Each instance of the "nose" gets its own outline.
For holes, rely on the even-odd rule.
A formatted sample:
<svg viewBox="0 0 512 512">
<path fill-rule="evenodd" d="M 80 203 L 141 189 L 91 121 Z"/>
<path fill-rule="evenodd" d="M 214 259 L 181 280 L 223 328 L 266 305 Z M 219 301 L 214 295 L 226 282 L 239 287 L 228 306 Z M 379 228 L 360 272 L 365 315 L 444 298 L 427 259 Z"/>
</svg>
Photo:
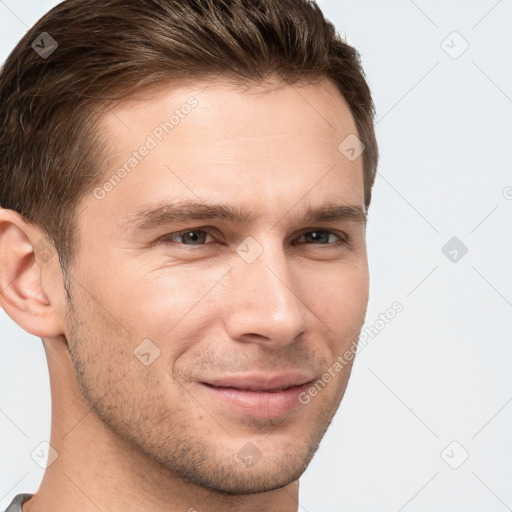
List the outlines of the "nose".
<svg viewBox="0 0 512 512">
<path fill-rule="evenodd" d="M 231 338 L 238 341 L 264 343 L 277 346 L 294 343 L 304 331 L 309 312 L 303 295 L 305 291 L 296 268 L 291 268 L 282 247 L 272 249 L 267 246 L 255 261 L 248 263 L 241 258 L 237 258 L 234 268 L 229 274 L 226 292 L 228 313 L 226 317 L 227 329 Z"/>
</svg>

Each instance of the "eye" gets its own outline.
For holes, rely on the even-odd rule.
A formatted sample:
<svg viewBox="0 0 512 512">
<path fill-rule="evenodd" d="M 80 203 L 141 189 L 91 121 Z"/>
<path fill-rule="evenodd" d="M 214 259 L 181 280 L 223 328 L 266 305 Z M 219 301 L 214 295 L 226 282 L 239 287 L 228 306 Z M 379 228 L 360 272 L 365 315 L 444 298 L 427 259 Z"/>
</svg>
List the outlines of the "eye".
<svg viewBox="0 0 512 512">
<path fill-rule="evenodd" d="M 305 240 L 313 242 L 314 244 L 325 245 L 340 245 L 336 244 L 336 240 L 329 242 L 329 240 L 332 240 L 332 237 L 336 237 L 340 242 L 340 244 L 344 244 L 348 242 L 348 236 L 344 233 L 339 233 L 331 231 L 325 230 L 314 230 L 303 233 L 297 240 L 305 239 Z"/>
<path fill-rule="evenodd" d="M 165 243 L 170 243 L 174 242 L 183 244 L 184 245 L 204 245 L 206 237 L 211 236 L 209 232 L 202 230 L 197 229 L 195 230 L 188 230 L 180 232 L 167 235 L 160 240 Z"/>
<path fill-rule="evenodd" d="M 305 243 L 318 245 L 337 246 L 347 244 L 349 240 L 348 234 L 341 232 L 337 232 L 326 230 L 313 230 L 306 232 L 292 242 L 292 246 L 298 243 Z M 209 230 L 202 229 L 192 229 L 166 235 L 159 240 L 163 243 L 174 243 L 187 246 L 199 246 L 206 245 L 208 237 L 214 238 Z"/>
</svg>

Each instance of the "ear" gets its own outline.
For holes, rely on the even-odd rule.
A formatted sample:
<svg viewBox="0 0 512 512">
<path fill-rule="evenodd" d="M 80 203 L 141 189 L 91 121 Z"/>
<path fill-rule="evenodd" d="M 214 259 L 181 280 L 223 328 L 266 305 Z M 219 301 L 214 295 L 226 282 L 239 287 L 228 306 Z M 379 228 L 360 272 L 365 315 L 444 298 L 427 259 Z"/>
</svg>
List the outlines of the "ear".
<svg viewBox="0 0 512 512">
<path fill-rule="evenodd" d="M 41 232 L 13 210 L 0 208 L 0 305 L 17 324 L 32 335 L 43 338 L 50 338 L 63 334 L 65 307 L 65 293 L 60 266 L 55 248 L 43 236 Z"/>
</svg>

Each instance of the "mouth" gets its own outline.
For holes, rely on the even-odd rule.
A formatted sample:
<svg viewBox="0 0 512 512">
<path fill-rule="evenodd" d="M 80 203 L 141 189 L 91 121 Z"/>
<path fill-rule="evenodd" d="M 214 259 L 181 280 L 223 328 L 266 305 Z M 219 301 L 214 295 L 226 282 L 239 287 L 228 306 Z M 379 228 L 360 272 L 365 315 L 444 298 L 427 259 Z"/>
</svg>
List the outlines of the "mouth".
<svg viewBox="0 0 512 512">
<path fill-rule="evenodd" d="M 284 372 L 277 374 L 260 374 L 226 375 L 218 377 L 212 377 L 207 379 L 203 383 L 213 387 L 222 388 L 232 388 L 245 391 L 279 392 L 289 388 L 302 385 L 311 382 L 314 376 L 303 372 L 294 371 L 292 372 Z"/>
<path fill-rule="evenodd" d="M 212 388 L 221 389 L 230 389 L 242 391 L 260 392 L 277 393 L 290 389 L 294 387 L 299 387 L 297 386 L 289 386 L 270 389 L 255 387 L 249 388 L 229 386 L 215 386 L 211 384 L 207 383 L 203 383 L 203 384 Z"/>
<path fill-rule="evenodd" d="M 210 398 L 214 399 L 216 403 L 223 406 L 224 410 L 226 406 L 235 413 L 256 417 L 278 417 L 290 413 L 300 405 L 299 396 L 306 390 L 313 380 L 312 376 L 304 373 L 293 372 L 274 375 L 264 375 L 260 374 L 225 376 L 217 378 L 210 378 L 206 381 L 200 383 Z"/>
</svg>

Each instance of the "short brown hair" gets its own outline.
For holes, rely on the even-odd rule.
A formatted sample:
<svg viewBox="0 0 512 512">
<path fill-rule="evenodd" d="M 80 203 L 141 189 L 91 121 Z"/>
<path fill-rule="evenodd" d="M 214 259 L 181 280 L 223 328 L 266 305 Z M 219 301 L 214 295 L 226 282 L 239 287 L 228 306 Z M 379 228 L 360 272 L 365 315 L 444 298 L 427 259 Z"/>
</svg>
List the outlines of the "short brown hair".
<svg viewBox="0 0 512 512">
<path fill-rule="evenodd" d="M 76 220 L 78 202 L 98 184 L 105 173 L 104 142 L 96 128 L 102 111 L 110 100 L 121 100 L 146 87 L 183 79 L 197 80 L 223 77 L 240 84 L 259 83 L 272 76 L 288 84 L 299 82 L 313 83 L 325 77 L 333 81 L 349 105 L 361 140 L 365 147 L 363 155 L 365 206 L 369 208 L 379 155 L 373 126 L 374 106 L 357 51 L 345 42 L 314 1 L 300 0 L 65 0 L 42 17 L 23 37 L 6 60 L 0 72 L 0 206 L 17 212 L 40 229 L 57 250 L 63 272 L 73 263 L 77 245 Z M 32 45 L 42 37 L 47 32 L 59 45 L 50 55 L 41 56 Z"/>
</svg>

